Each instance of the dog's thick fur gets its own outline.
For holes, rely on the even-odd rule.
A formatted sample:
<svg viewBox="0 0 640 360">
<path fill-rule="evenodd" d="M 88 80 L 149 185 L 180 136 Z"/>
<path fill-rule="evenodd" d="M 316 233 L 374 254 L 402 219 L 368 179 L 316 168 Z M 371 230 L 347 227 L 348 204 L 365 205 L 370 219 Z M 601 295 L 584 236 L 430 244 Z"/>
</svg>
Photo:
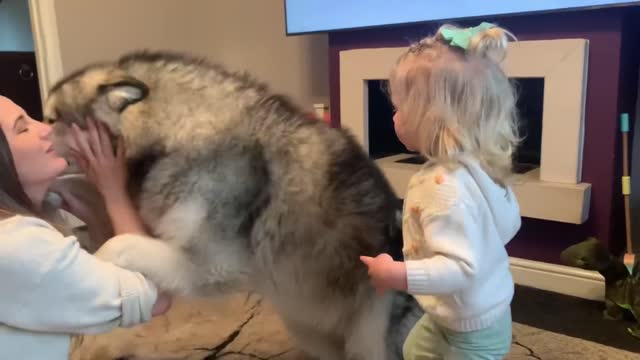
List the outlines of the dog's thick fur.
<svg viewBox="0 0 640 360">
<path fill-rule="evenodd" d="M 368 360 L 401 358 L 401 346 L 407 331 L 421 314 L 412 298 L 396 293 L 376 297 L 359 256 L 389 252 L 393 235 L 398 242 L 397 200 L 383 175 L 352 137 L 344 131 L 310 119 L 283 97 L 271 94 L 265 86 L 245 75 L 232 73 L 219 66 L 181 54 L 144 52 L 129 54 L 115 62 L 88 66 L 54 85 L 45 107 L 45 118 L 56 123 L 56 133 L 62 138 L 71 121 L 85 128 L 85 118 L 93 117 L 106 124 L 114 136 L 124 136 L 130 168 L 130 190 L 143 218 L 156 239 L 110 241 L 105 252 L 110 261 L 145 274 L 161 288 L 180 293 L 212 295 L 227 291 L 248 290 L 260 292 L 273 303 L 300 347 L 319 359 L 353 359 Z"/>
</svg>

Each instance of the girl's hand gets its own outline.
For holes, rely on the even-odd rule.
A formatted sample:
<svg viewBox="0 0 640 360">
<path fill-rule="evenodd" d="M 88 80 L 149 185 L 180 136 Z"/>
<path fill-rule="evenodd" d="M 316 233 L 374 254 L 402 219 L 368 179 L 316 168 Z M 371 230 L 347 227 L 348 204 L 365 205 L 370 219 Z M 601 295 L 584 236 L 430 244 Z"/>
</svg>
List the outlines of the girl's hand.
<svg viewBox="0 0 640 360">
<path fill-rule="evenodd" d="M 386 254 L 381 254 L 374 258 L 365 256 L 360 257 L 361 261 L 369 268 L 369 275 L 377 293 L 381 295 L 390 289 L 405 291 L 407 290 L 406 267 L 403 262 L 397 262 L 392 259 L 390 255 Z"/>
<path fill-rule="evenodd" d="M 89 130 L 85 133 L 74 123 L 71 128 L 72 134 L 78 150 L 71 149 L 72 154 L 87 177 L 98 189 L 105 199 L 126 197 L 126 186 L 127 176 L 124 143 L 119 140 L 115 154 L 108 131 L 103 124 L 98 124 L 94 120 L 90 119 L 87 121 Z"/>
</svg>

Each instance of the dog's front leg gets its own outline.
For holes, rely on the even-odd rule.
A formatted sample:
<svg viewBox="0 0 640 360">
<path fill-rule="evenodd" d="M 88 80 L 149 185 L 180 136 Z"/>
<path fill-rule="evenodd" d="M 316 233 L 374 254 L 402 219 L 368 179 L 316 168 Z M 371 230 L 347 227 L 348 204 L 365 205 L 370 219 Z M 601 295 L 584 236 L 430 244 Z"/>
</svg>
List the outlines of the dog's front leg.
<svg viewBox="0 0 640 360">
<path fill-rule="evenodd" d="M 117 236 L 107 241 L 94 255 L 99 258 L 123 268 L 141 273 L 162 290 L 178 295 L 191 295 L 197 290 L 194 277 L 195 271 L 195 266 L 184 252 L 162 241 L 144 236 L 129 234 Z"/>
</svg>

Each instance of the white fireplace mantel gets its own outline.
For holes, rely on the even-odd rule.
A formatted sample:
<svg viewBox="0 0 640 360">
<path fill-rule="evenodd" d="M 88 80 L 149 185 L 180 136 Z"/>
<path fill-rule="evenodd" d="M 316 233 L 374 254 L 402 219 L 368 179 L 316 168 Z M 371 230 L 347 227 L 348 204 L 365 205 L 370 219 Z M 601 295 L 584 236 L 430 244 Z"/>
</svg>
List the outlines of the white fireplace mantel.
<svg viewBox="0 0 640 360">
<path fill-rule="evenodd" d="M 521 41 L 511 43 L 503 67 L 509 77 L 543 77 L 545 81 L 544 91 L 541 166 L 523 175 L 521 182 L 513 187 L 521 208 L 522 216 L 547 220 L 579 224 L 587 221 L 589 210 L 591 184 L 581 183 L 583 141 L 584 135 L 584 108 L 586 93 L 588 42 L 582 38 L 538 41 Z M 344 51 L 340 53 L 340 113 L 341 126 L 351 131 L 368 152 L 368 107 L 367 80 L 386 79 L 397 58 L 405 48 L 375 48 Z M 404 196 L 410 176 L 419 169 L 419 165 L 400 163 L 395 161 L 409 155 L 399 154 L 376 161 L 389 180 L 398 196 Z"/>
</svg>

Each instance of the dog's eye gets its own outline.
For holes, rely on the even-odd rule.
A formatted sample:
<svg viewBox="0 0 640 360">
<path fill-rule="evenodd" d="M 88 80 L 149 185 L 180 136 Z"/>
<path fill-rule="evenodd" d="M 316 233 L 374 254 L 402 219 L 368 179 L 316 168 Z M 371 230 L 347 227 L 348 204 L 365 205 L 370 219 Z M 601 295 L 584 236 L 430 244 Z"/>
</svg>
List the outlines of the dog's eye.
<svg viewBox="0 0 640 360">
<path fill-rule="evenodd" d="M 47 117 L 45 117 L 44 122 L 48 124 L 54 124 L 57 120 L 58 119 Z"/>
</svg>

